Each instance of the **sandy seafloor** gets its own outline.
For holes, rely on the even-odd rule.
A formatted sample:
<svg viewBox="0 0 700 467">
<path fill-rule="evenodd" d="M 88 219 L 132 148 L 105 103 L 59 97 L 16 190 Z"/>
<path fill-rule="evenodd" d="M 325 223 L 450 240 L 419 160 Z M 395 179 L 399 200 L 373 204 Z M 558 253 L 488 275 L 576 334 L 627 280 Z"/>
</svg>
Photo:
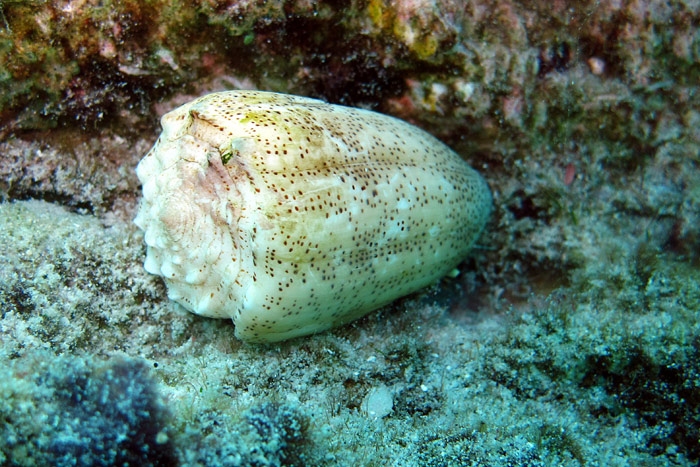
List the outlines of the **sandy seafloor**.
<svg viewBox="0 0 700 467">
<path fill-rule="evenodd" d="M 141 191 L 133 169 L 158 136 L 157 116 L 202 92 L 237 87 L 234 85 L 293 91 L 315 76 L 313 61 L 285 88 L 274 75 L 232 65 L 222 70 L 207 62 L 203 66 L 216 77 L 168 92 L 158 91 L 136 116 L 99 97 L 102 82 L 81 83 L 77 70 L 69 92 L 41 97 L 58 99 L 50 125 L 21 93 L 39 69 L 22 68 L 2 54 L 16 82 L 2 81 L 12 99 L 5 104 L 0 135 L 0 466 L 92 465 L 282 466 L 696 466 L 700 458 L 700 39 L 697 34 L 698 6 L 691 2 L 672 3 L 659 14 L 658 3 L 616 4 L 630 25 L 626 36 L 605 36 L 620 41 L 620 64 L 606 62 L 585 46 L 538 59 L 531 28 L 529 42 L 498 36 L 490 39 L 514 49 L 531 50 L 539 68 L 520 90 L 498 96 L 484 74 L 482 103 L 440 107 L 441 91 L 450 94 L 460 84 L 426 65 L 426 71 L 380 111 L 396 110 L 396 102 L 408 102 L 412 111 L 394 111 L 446 140 L 487 179 L 494 195 L 494 213 L 458 278 L 447 278 L 357 321 L 311 337 L 261 346 L 235 340 L 232 323 L 193 315 L 168 299 L 162 280 L 144 271 L 145 248 L 141 231 L 133 223 Z M 678 38 L 690 30 L 686 45 L 673 43 L 677 61 L 662 61 L 638 43 L 659 39 L 644 27 L 671 15 Z M 27 51 L 22 23 L 9 13 L 24 6 L 42 14 L 42 3 L 0 3 L 3 44 L 14 40 L 17 52 Z M 189 54 L 166 56 L 159 48 L 160 65 L 177 74 Z M 500 15 L 529 29 L 536 19 L 516 21 L 522 4 Z M 484 122 L 478 139 L 456 121 Z M 99 53 L 111 61 L 124 58 L 103 43 Z M 76 107 L 76 84 L 87 87 L 85 102 Z M 647 12 L 643 23 L 634 23 L 631 5 Z M 120 99 L 143 90 L 129 80 Z M 257 54 L 272 53 L 262 39 L 252 44 Z M 502 120 L 479 111 L 500 105 Z M 422 60 L 431 61 L 415 42 L 406 43 Z M 623 48 L 631 43 L 642 48 L 633 58 Z M 437 54 L 456 40 L 436 41 Z M 117 114 L 112 121 L 90 108 Z M 240 44 L 251 45 L 251 37 L 241 33 Z M 78 15 L 64 2 L 63 15 Z M 437 75 L 449 84 L 436 88 Z M 385 103 L 380 86 L 375 98 Z"/>
</svg>

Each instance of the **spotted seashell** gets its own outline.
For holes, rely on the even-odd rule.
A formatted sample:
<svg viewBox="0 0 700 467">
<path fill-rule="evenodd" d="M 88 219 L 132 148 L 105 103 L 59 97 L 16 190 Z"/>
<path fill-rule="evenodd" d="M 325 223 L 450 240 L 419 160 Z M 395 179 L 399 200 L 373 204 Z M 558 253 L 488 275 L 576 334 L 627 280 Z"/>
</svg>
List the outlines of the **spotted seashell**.
<svg viewBox="0 0 700 467">
<path fill-rule="evenodd" d="M 164 277 L 169 297 L 197 315 L 234 319 L 236 337 L 249 342 L 270 342 L 315 333 L 345 323 L 438 280 L 463 260 L 485 224 L 492 206 L 490 191 L 483 178 L 443 143 L 416 127 L 395 118 L 365 110 L 332 105 L 314 99 L 267 92 L 233 91 L 206 95 L 163 115 L 161 136 L 136 170 L 143 187 L 143 199 L 135 222 L 145 233 L 147 271 Z"/>
</svg>

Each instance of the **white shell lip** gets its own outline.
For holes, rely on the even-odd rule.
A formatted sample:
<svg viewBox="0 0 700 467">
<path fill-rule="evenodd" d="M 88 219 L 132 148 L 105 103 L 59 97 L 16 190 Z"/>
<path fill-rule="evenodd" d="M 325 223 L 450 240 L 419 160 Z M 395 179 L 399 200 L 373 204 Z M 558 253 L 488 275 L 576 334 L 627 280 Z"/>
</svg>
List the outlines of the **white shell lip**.
<svg viewBox="0 0 700 467">
<path fill-rule="evenodd" d="M 319 332 L 354 319 L 401 296 L 428 285 L 454 269 L 478 237 L 490 213 L 492 202 L 490 190 L 484 179 L 441 142 L 421 130 L 397 119 L 368 111 L 327 104 L 319 100 L 257 91 L 231 91 L 204 96 L 162 116 L 163 133 L 136 169 L 143 188 L 143 198 L 135 222 L 144 232 L 147 246 L 146 271 L 163 276 L 171 298 L 195 313 L 211 317 L 232 317 L 237 337 L 250 342 L 271 342 Z"/>
</svg>

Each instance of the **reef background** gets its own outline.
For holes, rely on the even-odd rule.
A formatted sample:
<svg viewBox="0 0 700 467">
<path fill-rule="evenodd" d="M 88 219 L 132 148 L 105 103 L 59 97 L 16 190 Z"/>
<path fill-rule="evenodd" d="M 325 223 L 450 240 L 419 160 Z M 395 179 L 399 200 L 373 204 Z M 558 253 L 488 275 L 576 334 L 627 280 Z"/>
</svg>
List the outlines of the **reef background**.
<svg viewBox="0 0 700 467">
<path fill-rule="evenodd" d="M 697 465 L 700 455 L 700 3 L 694 0 L 514 1 L 387 0 L 303 1 L 11 1 L 0 2 L 0 200 L 0 465 L 318 465 L 337 466 L 548 465 Z M 448 143 L 487 178 L 495 197 L 495 213 L 472 256 L 461 266 L 461 275 L 399 301 L 348 326 L 315 336 L 269 346 L 246 345 L 234 339 L 232 323 L 193 316 L 169 301 L 161 281 L 142 270 L 145 247 L 133 220 L 141 190 L 133 169 L 158 136 L 160 114 L 206 92 L 240 88 L 263 89 L 322 98 L 334 103 L 371 108 L 415 123 Z"/>
</svg>

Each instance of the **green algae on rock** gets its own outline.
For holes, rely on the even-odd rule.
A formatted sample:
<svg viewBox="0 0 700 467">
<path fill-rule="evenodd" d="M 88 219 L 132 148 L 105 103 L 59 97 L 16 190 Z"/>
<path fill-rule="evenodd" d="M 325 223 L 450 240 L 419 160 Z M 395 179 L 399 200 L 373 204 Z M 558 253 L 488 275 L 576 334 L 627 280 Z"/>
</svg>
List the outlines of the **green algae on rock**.
<svg viewBox="0 0 700 467">
<path fill-rule="evenodd" d="M 328 104 L 315 99 L 258 91 L 232 91 L 206 95 L 167 114 L 162 118 L 163 134 L 138 166 L 137 173 L 143 185 L 143 199 L 135 223 L 144 230 L 148 251 L 145 267 L 150 272 L 164 277 L 170 297 L 191 311 L 204 316 L 233 318 L 239 339 L 254 342 L 270 342 L 314 333 L 348 322 L 439 279 L 462 261 L 479 235 L 491 211 L 491 192 L 482 177 L 445 145 L 427 133 L 400 120 L 369 111 Z"/>
</svg>

